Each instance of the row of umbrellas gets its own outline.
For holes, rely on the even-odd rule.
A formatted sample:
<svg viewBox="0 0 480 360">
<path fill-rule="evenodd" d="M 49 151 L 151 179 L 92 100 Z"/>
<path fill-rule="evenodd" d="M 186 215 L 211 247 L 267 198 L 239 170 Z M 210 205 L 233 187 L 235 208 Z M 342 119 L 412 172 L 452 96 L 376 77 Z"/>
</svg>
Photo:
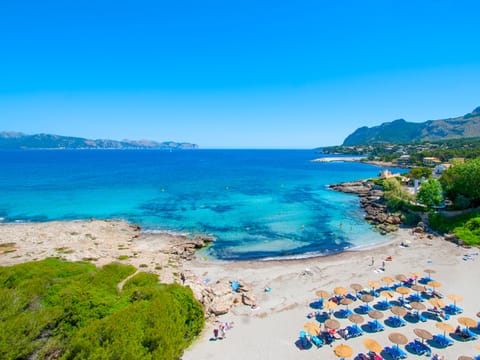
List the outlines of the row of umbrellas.
<svg viewBox="0 0 480 360">
<path fill-rule="evenodd" d="M 353 349 L 349 346 L 345 344 L 340 344 L 334 348 L 334 353 L 339 357 L 347 358 L 353 356 Z M 380 354 L 383 348 L 376 340 L 370 338 L 366 338 L 363 342 L 365 347 L 370 351 Z M 408 339 L 405 335 L 395 332 L 388 335 L 389 340 L 396 345 L 404 345 L 408 343 Z M 422 343 L 425 340 L 429 340 L 433 339 L 433 335 L 428 331 L 420 328 L 413 329 L 413 331 L 416 335 L 422 339 Z M 474 359 L 469 357 L 460 357 L 457 359 L 462 360 Z M 480 350 L 480 344 L 475 347 Z M 445 324 L 443 323 L 438 323 L 437 325 Z"/>
</svg>

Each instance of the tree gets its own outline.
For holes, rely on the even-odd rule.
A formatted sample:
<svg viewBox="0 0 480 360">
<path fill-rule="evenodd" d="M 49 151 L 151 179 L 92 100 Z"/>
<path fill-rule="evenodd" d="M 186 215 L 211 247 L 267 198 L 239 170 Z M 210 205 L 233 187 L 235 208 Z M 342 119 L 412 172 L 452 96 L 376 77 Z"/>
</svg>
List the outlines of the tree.
<svg viewBox="0 0 480 360">
<path fill-rule="evenodd" d="M 430 168 L 424 167 L 417 167 L 411 169 L 408 175 L 411 179 L 421 179 L 423 176 L 423 178 L 427 179 L 432 175 L 432 171 Z"/>
<path fill-rule="evenodd" d="M 457 163 L 443 173 L 440 179 L 448 197 L 456 202 L 457 198 L 461 196 L 471 201 L 471 205 L 474 206 L 480 204 L 480 158 L 475 159 L 462 163 Z"/>
<path fill-rule="evenodd" d="M 430 179 L 422 183 L 421 187 L 417 195 L 417 201 L 429 207 L 440 206 L 443 202 L 443 194 L 442 187 L 439 181 L 435 179 Z"/>
</svg>

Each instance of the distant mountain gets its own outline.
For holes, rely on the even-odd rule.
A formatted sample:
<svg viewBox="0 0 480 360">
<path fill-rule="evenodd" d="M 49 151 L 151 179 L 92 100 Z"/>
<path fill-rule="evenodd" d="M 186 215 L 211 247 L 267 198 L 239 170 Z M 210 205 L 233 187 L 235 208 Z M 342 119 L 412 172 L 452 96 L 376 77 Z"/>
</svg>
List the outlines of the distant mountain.
<svg viewBox="0 0 480 360">
<path fill-rule="evenodd" d="M 421 123 L 408 122 L 402 119 L 384 123 L 378 126 L 370 127 L 363 127 L 359 128 L 351 134 L 344 140 L 343 145 L 347 146 L 376 143 L 404 143 L 424 141 L 429 141 L 465 138 L 480 137 L 480 106 L 471 112 L 461 117 L 438 120 L 431 120 Z"/>
<path fill-rule="evenodd" d="M 147 140 L 133 141 L 135 140 L 125 140 L 119 141 L 103 139 L 96 139 L 96 140 L 74 137 L 63 136 L 47 134 L 41 134 L 29 135 L 17 132 L 0 132 L 0 149 L 168 149 L 197 149 L 198 145 L 189 143 L 165 142 L 158 142 Z"/>
</svg>

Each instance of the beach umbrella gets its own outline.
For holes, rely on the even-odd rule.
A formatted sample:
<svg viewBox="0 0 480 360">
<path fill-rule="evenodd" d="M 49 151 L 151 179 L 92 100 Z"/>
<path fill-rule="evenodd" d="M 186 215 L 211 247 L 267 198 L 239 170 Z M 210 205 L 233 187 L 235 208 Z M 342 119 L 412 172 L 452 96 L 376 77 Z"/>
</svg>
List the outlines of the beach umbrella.
<svg viewBox="0 0 480 360">
<path fill-rule="evenodd" d="M 373 296 L 369 294 L 366 294 L 362 295 L 360 299 L 361 299 L 363 302 L 368 303 L 374 300 L 374 296 Z"/>
<path fill-rule="evenodd" d="M 400 294 L 401 296 L 402 301 L 404 296 L 404 295 L 408 294 L 410 291 L 410 289 L 406 287 L 402 286 L 396 288 L 396 292 Z"/>
<path fill-rule="evenodd" d="M 435 308 L 439 308 L 440 309 L 445 307 L 445 302 L 439 299 L 435 298 L 432 298 L 428 300 Z"/>
<path fill-rule="evenodd" d="M 436 273 L 436 271 L 431 269 L 425 269 L 424 272 L 428 274 L 430 276 L 432 275 L 430 274 Z"/>
<path fill-rule="evenodd" d="M 445 337 L 447 330 L 450 333 L 454 332 L 454 327 L 451 325 L 447 323 L 443 322 L 440 322 L 435 324 L 435 326 L 439 329 L 444 331 L 444 335 Z"/>
<path fill-rule="evenodd" d="M 392 313 L 400 317 L 402 317 L 406 315 L 407 314 L 407 310 L 405 308 L 398 306 L 394 306 L 390 309 Z"/>
<path fill-rule="evenodd" d="M 334 294 L 342 296 L 347 295 L 345 294 L 349 291 L 344 287 L 337 287 L 333 290 L 334 292 Z"/>
<path fill-rule="evenodd" d="M 427 289 L 423 286 L 418 284 L 413 284 L 415 285 L 412 285 L 411 289 L 417 292 L 421 292 L 426 290 Z"/>
<path fill-rule="evenodd" d="M 400 333 L 395 332 L 390 334 L 389 335 L 388 337 L 390 341 L 397 345 L 397 349 L 399 345 L 404 345 L 408 343 L 408 338 L 404 335 Z"/>
<path fill-rule="evenodd" d="M 387 300 L 392 298 L 394 297 L 394 293 L 393 292 L 388 290 L 383 290 L 385 291 L 381 291 L 380 294 L 383 297 Z"/>
<path fill-rule="evenodd" d="M 477 326 L 477 322 L 473 319 L 468 317 L 461 317 L 457 319 L 458 323 L 467 327 L 468 328 L 472 327 L 476 327 Z"/>
<path fill-rule="evenodd" d="M 472 357 L 466 356 L 459 356 L 457 360 L 474 360 Z"/>
<path fill-rule="evenodd" d="M 399 274 L 395 276 L 395 279 L 399 281 L 402 281 L 403 282 L 407 280 L 407 277 L 406 276 L 402 274 Z"/>
<path fill-rule="evenodd" d="M 340 302 L 341 305 L 345 305 L 348 310 L 348 305 L 349 305 L 354 302 L 353 301 L 353 300 L 349 298 L 343 298 Z"/>
<path fill-rule="evenodd" d="M 426 284 L 434 289 L 435 292 L 435 288 L 441 287 L 442 284 L 437 281 L 431 281 Z"/>
<path fill-rule="evenodd" d="M 353 354 L 353 349 L 349 346 L 345 344 L 341 344 L 337 346 L 336 346 L 334 350 L 334 352 L 338 357 L 345 358 L 351 357 Z"/>
<path fill-rule="evenodd" d="M 369 338 L 365 339 L 364 340 L 364 344 L 366 348 L 370 351 L 377 353 L 375 354 L 380 354 L 382 350 L 382 347 L 376 340 Z"/>
<path fill-rule="evenodd" d="M 324 307 L 329 310 L 331 310 L 335 309 L 338 305 L 338 304 L 334 302 L 329 300 L 324 303 Z"/>
<path fill-rule="evenodd" d="M 374 289 L 378 288 L 380 284 L 379 283 L 378 281 L 369 281 L 368 284 L 372 289 Z"/>
<path fill-rule="evenodd" d="M 413 271 L 409 273 L 411 275 L 415 278 L 421 277 L 422 276 L 421 273 Z"/>
<path fill-rule="evenodd" d="M 316 295 L 322 299 L 326 299 L 330 298 L 330 293 L 324 290 L 319 290 L 315 292 Z"/>
<path fill-rule="evenodd" d="M 304 330 L 311 334 L 312 335 L 318 335 L 320 332 L 321 331 L 319 323 L 309 322 L 305 324 L 304 325 Z"/>
<path fill-rule="evenodd" d="M 382 281 L 386 283 L 392 283 L 396 281 L 391 277 L 387 276 L 385 276 L 381 278 L 381 282 Z"/>
<path fill-rule="evenodd" d="M 363 288 L 361 284 L 356 283 L 352 283 L 350 286 L 355 292 L 355 297 L 358 297 L 358 292 L 362 290 Z"/>
<path fill-rule="evenodd" d="M 384 317 L 384 314 L 380 311 L 376 310 L 372 310 L 368 312 L 369 317 L 375 320 L 376 320 L 380 319 Z"/>
<path fill-rule="evenodd" d="M 433 335 L 428 331 L 423 329 L 417 328 L 413 330 L 415 334 L 421 338 L 423 344 L 423 340 L 431 340 L 433 339 Z"/>
<path fill-rule="evenodd" d="M 459 296 L 460 295 L 451 294 L 447 296 L 448 298 L 454 302 L 454 306 L 456 306 L 456 302 L 458 301 L 459 302 L 463 301 L 463 297 Z"/>
<path fill-rule="evenodd" d="M 427 307 L 423 304 L 419 302 L 411 302 L 410 305 L 413 309 L 418 311 L 423 310 L 427 309 L 425 308 Z"/>
<path fill-rule="evenodd" d="M 327 319 L 324 324 L 326 328 L 332 329 L 335 330 L 339 328 L 340 328 L 340 322 L 338 320 L 334 319 Z"/>
<path fill-rule="evenodd" d="M 477 344 L 476 349 L 480 350 L 480 345 L 478 345 Z"/>
<path fill-rule="evenodd" d="M 359 314 L 351 314 L 348 318 L 350 321 L 356 324 L 360 324 L 364 322 L 364 317 Z"/>
</svg>

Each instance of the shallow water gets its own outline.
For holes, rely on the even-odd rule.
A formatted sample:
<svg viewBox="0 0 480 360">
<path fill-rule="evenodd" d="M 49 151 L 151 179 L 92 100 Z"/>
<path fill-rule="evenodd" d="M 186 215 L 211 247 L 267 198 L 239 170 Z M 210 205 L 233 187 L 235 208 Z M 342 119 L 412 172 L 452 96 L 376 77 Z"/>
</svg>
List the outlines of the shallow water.
<svg viewBox="0 0 480 360">
<path fill-rule="evenodd" d="M 17 151 L 3 150 L 0 154 L 0 216 L 4 222 L 62 220 L 94 218 L 113 218 L 124 219 L 140 225 L 148 230 L 166 230 L 214 235 L 218 240 L 208 250 L 208 255 L 224 259 L 247 259 L 286 256 L 292 257 L 335 253 L 345 249 L 372 245 L 383 241 L 382 237 L 373 231 L 365 221 L 356 196 L 327 190 L 327 184 L 376 176 L 380 168 L 360 163 L 314 163 L 310 161 L 320 155 L 308 150 L 198 150 L 188 151 L 112 150 Z"/>
</svg>

